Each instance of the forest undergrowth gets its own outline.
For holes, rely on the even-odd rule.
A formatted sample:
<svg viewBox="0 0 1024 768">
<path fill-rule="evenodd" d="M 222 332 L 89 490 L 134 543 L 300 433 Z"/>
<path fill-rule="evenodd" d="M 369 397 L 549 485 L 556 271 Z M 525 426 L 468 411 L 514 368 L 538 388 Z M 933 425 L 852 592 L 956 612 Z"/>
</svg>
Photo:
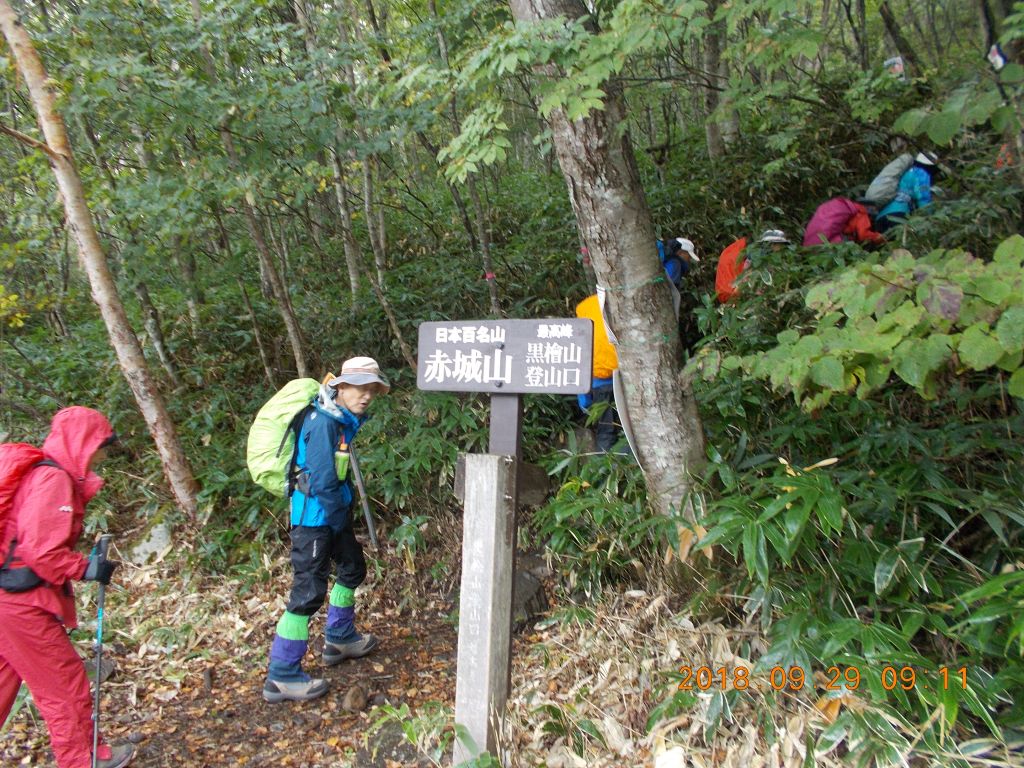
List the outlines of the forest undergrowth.
<svg viewBox="0 0 1024 768">
<path fill-rule="evenodd" d="M 729 4 L 685 33 L 722 23 L 736 69 L 703 121 L 680 119 L 709 94 L 686 90 L 677 60 L 650 41 L 647 3 L 598 10 L 622 41 L 565 76 L 573 110 L 605 96 L 588 78 L 642 63 L 625 96 L 644 195 L 657 235 L 690 237 L 703 258 L 685 278 L 681 310 L 682 382 L 696 398 L 707 442 L 706 465 L 694 475 L 693 518 L 653 514 L 642 470 L 624 455 L 592 453 L 573 397 L 527 397 L 523 429 L 523 457 L 549 473 L 550 496 L 519 516 L 519 549 L 547 562 L 547 607 L 515 635 L 511 698 L 500 753 L 475 765 L 774 767 L 1024 766 L 1024 251 L 1019 119 L 1024 66 L 995 74 L 977 69 L 974 49 L 958 38 L 947 63 L 937 41 L 931 66 L 906 78 L 852 60 L 852 42 L 802 25 L 786 3 Z M 51 413 L 74 402 L 108 413 L 125 446 L 105 467 L 106 489 L 90 508 L 86 537 L 111 531 L 126 565 L 109 597 L 112 651 L 120 666 L 109 687 L 112 734 L 141 744 L 142 764 L 279 765 L 449 765 L 462 514 L 452 490 L 459 453 L 487 450 L 489 405 L 483 396 L 418 391 L 403 346 L 423 321 L 493 317 L 568 317 L 594 286 L 548 131 L 534 130 L 550 92 L 515 91 L 515 113 L 489 112 L 496 87 L 480 73 L 518 66 L 529 40 L 471 41 L 469 17 L 510 34 L 503 9 L 462 8 L 444 23 L 408 19 L 408 47 L 432 53 L 439 28 L 479 55 L 440 87 L 418 63 L 380 85 L 391 59 L 330 87 L 318 79 L 329 56 L 284 5 L 241 35 L 225 61 L 260 84 L 223 92 L 215 81 L 194 88 L 195 27 L 156 5 L 126 9 L 94 3 L 60 34 L 35 24 L 68 98 L 68 115 L 111 265 L 199 486 L 196 515 L 182 513 L 164 484 L 161 466 L 74 256 L 42 154 L 1 149 L 13 173 L 0 181 L 9 216 L 0 218 L 0 439 L 41 442 Z M 359 609 L 386 641 L 381 653 L 338 675 L 324 709 L 267 707 L 257 698 L 270 639 L 288 584 L 286 510 L 251 482 L 244 465 L 245 436 L 257 410 L 296 370 L 281 306 L 290 303 L 307 335 L 304 352 L 317 379 L 357 353 L 376 356 L 392 383 L 357 442 L 382 540 Z M 735 238 L 781 227 L 795 240 L 822 200 L 857 195 L 896 151 L 938 149 L 943 171 L 934 200 L 871 252 L 853 244 L 761 251 L 730 305 L 715 302 L 715 255 Z M 24 694 L 0 735 L 0 750 L 9 764 L 50 765 L 43 725 Z M 287 289 L 287 303 L 271 291 L 242 213 L 254 204 Z M 445 91 L 462 88 L 480 105 L 461 124 L 476 144 L 448 136 Z M 230 123 L 250 173 L 237 173 L 218 145 Z M 0 60 L 9 114 L 26 115 L 8 59 Z M 738 131 L 723 156 L 708 149 L 711 118 Z M 357 120 L 361 130 L 333 167 L 338 119 Z M 344 41 L 338 68 L 379 56 L 373 45 Z M 366 257 L 353 288 L 345 271 L 354 238 Z M 204 23 L 232 32 L 249 16 L 239 9 Z M 949 31 L 963 27 L 963 9 L 947 3 Z M 1021 9 L 1004 17 L 1017 38 L 1024 34 Z M 151 560 L 132 551 L 145 541 L 160 541 Z M 473 165 L 474 186 L 446 171 Z M 90 62 L 90 77 L 77 79 L 69 61 Z M 83 617 L 93 612 L 89 588 L 80 590 Z M 811 68 L 817 53 L 845 60 Z M 87 654 L 89 625 L 73 636 Z M 435 162 L 447 141 L 451 167 Z M 366 701 L 345 704 L 356 685 Z"/>
</svg>

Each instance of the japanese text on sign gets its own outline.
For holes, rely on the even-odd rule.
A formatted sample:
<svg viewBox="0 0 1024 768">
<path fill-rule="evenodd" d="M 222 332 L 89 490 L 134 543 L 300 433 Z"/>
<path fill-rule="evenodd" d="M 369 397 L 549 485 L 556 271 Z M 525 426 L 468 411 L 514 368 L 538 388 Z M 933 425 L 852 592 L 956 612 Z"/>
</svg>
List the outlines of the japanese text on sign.
<svg viewBox="0 0 1024 768">
<path fill-rule="evenodd" d="M 551 320 L 465 321 L 425 323 L 420 326 L 419 341 L 418 385 L 420 389 L 457 391 L 482 391 L 510 393 L 551 393 L 574 394 L 589 391 L 591 370 L 593 325 L 587 319 L 555 319 Z"/>
</svg>

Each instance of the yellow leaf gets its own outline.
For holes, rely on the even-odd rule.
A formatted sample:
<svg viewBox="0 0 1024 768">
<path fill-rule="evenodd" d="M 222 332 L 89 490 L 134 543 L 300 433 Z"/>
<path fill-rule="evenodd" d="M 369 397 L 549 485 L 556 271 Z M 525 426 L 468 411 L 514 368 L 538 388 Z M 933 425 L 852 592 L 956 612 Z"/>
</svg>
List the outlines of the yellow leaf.
<svg viewBox="0 0 1024 768">
<path fill-rule="evenodd" d="M 826 459 L 822 460 L 803 469 L 806 473 L 815 469 L 833 465 L 838 463 L 839 459 L 836 457 Z"/>
<path fill-rule="evenodd" d="M 707 534 L 707 529 L 697 523 L 693 530 L 679 526 L 679 557 L 682 562 L 686 562 L 693 547 L 698 542 Z M 712 547 L 709 547 L 704 550 L 704 554 L 709 560 L 713 560 Z M 666 557 L 666 565 L 671 559 Z"/>
<path fill-rule="evenodd" d="M 841 709 L 841 700 L 837 698 L 821 697 L 815 704 L 816 709 L 818 709 L 824 719 L 829 723 L 834 723 Z"/>
</svg>

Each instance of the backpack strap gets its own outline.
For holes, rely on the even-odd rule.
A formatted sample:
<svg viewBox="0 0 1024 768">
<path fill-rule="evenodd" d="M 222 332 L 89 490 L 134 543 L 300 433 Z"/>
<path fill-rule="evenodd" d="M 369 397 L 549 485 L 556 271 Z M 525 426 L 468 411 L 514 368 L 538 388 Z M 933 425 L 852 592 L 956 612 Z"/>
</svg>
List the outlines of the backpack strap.
<svg viewBox="0 0 1024 768">
<path fill-rule="evenodd" d="M 276 455 L 280 455 L 288 435 L 293 434 L 294 438 L 291 457 L 285 474 L 286 480 L 286 497 L 290 498 L 297 485 L 297 479 L 296 464 L 300 434 L 306 416 L 313 408 L 314 397 L 307 406 L 298 412 L 292 419 L 281 440 Z"/>
</svg>

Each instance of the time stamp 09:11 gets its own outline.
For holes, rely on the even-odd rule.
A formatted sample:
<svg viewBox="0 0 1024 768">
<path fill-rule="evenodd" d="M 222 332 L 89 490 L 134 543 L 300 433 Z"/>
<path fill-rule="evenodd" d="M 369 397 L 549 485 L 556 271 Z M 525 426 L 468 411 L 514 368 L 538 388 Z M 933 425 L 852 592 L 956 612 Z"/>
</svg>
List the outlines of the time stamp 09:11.
<svg viewBox="0 0 1024 768">
<path fill-rule="evenodd" d="M 808 677 L 801 666 L 781 667 L 777 666 L 770 668 L 766 679 L 752 679 L 749 668 L 744 666 L 712 668 L 707 666 L 696 667 L 682 666 L 678 670 L 682 678 L 678 685 L 678 690 L 701 690 L 717 689 L 795 691 L 803 689 L 808 682 Z M 936 670 L 925 670 L 908 666 L 884 666 L 870 673 L 877 676 L 882 688 L 888 691 L 899 689 L 908 691 L 918 687 L 947 690 L 951 688 L 967 689 L 968 685 L 967 667 L 957 668 L 941 667 Z M 827 691 L 857 690 L 867 678 L 857 666 L 841 667 L 833 666 L 825 669 L 823 687 Z"/>
</svg>

